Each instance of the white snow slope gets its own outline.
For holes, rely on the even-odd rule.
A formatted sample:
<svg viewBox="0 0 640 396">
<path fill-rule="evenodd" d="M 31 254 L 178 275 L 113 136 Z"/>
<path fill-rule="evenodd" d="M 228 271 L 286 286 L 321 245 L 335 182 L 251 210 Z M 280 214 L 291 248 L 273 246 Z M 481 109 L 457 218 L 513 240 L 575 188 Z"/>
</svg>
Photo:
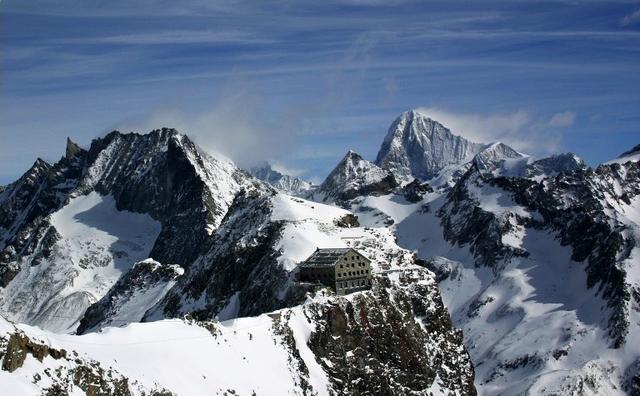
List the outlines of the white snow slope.
<svg viewBox="0 0 640 396">
<path fill-rule="evenodd" d="M 413 250 L 449 275 L 439 284 L 445 304 L 450 310 L 455 325 L 463 330 L 466 344 L 476 367 L 476 385 L 481 395 L 557 394 L 612 395 L 624 394 L 625 370 L 640 357 L 640 333 L 638 313 L 632 309 L 628 342 L 620 349 L 612 348 L 606 335 L 607 311 L 606 304 L 597 294 L 597 289 L 586 289 L 585 263 L 572 262 L 570 247 L 562 246 L 551 232 L 520 226 L 513 222 L 514 229 L 503 237 L 503 244 L 525 249 L 529 257 L 515 257 L 502 263 L 499 270 L 476 266 L 473 255 L 467 246 L 454 246 L 445 240 L 437 212 L 446 200 L 444 194 L 432 193 L 416 204 L 404 202 L 395 195 L 366 199 L 366 211 L 362 214 L 370 216 L 371 210 L 383 213 L 397 222 L 389 228 L 394 229 L 400 246 Z M 512 221 L 514 216 L 535 217 L 540 216 L 515 204 L 506 192 L 496 187 L 471 184 L 470 192 L 482 209 Z M 640 201 L 636 200 L 630 205 L 617 209 L 619 218 L 633 227 L 636 240 L 640 242 Z M 637 285 L 640 277 L 640 250 L 636 247 L 626 267 L 631 280 Z"/>
<path fill-rule="evenodd" d="M 332 395 L 327 376 L 307 344 L 314 327 L 305 308 L 307 304 L 329 302 L 337 297 L 325 297 L 318 294 L 302 305 L 250 318 L 238 318 L 216 323 L 210 322 L 206 326 L 185 320 L 164 320 L 148 323 L 133 323 L 123 327 L 106 328 L 99 332 L 82 335 L 58 334 L 23 324 L 15 325 L 0 317 L 0 344 L 16 331 L 22 332 L 32 339 L 86 360 L 99 362 L 102 368 L 113 367 L 117 374 L 129 378 L 130 389 L 134 395 L 148 394 L 152 390 L 164 389 L 179 395 L 223 395 L 233 391 L 241 395 L 299 395 L 306 394 L 301 386 L 303 382 L 291 346 L 276 329 L 274 316 L 292 331 L 296 351 L 308 369 L 308 375 L 304 378 L 318 395 Z M 285 231 L 279 243 L 282 254 L 280 261 L 284 267 L 291 270 L 296 263 L 304 259 L 318 246 L 354 246 L 372 259 L 376 274 L 386 274 L 394 283 L 403 272 L 418 271 L 427 276 L 418 282 L 435 283 L 431 273 L 413 265 L 413 253 L 397 246 L 390 228 L 340 228 L 333 221 L 350 212 L 342 209 L 277 193 L 272 199 L 273 207 L 272 219 L 286 221 Z M 55 377 L 43 375 L 46 369 L 65 374 L 73 370 L 74 362 L 47 356 L 41 362 L 31 355 L 27 355 L 25 363 L 13 373 L 0 370 L 0 381 L 3 391 L 16 396 L 37 394 L 54 383 Z M 434 395 L 449 394 L 437 378 L 429 389 Z M 71 394 L 84 395 L 82 390 L 71 382 Z M 74 223 L 63 230 L 69 233 L 82 226 Z M 341 298 L 352 299 L 358 293 Z M 34 382 L 34 376 L 40 376 L 40 380 Z M 92 235 L 103 235 L 94 230 Z M 109 240 L 105 235 L 102 240 Z"/>
<path fill-rule="evenodd" d="M 102 297 L 120 277 L 125 272 L 136 262 L 146 259 L 160 231 L 160 224 L 146 215 L 117 210 L 112 197 L 104 197 L 93 191 L 89 194 L 75 197 L 63 208 L 51 215 L 51 223 L 61 237 L 54 246 L 52 256 L 36 266 L 25 265 L 13 281 L 5 288 L 0 289 L 0 300 L 1 314 L 18 322 L 28 322 L 57 332 L 71 332 L 78 326 L 78 319 L 90 305 Z M 32 307 L 28 313 L 20 309 L 24 306 Z"/>
<path fill-rule="evenodd" d="M 243 318 L 212 325 L 212 330 L 181 320 L 166 320 L 149 323 L 135 323 L 123 328 L 110 328 L 101 333 L 96 333 L 80 336 L 55 334 L 25 325 L 15 325 L 33 340 L 40 340 L 54 348 L 77 352 L 80 357 L 99 361 L 103 367 L 115 367 L 119 373 L 137 382 L 132 389 L 136 395 L 142 395 L 144 391 L 161 388 L 166 389 L 178 395 L 216 395 L 232 389 L 240 395 L 249 395 L 253 392 L 262 395 L 285 395 L 302 394 L 297 372 L 290 362 L 292 357 L 284 346 L 282 337 L 274 333 L 273 321 L 267 314 L 252 318 Z M 24 366 L 11 373 L 0 370 L 0 382 L 3 394 L 19 396 L 39 394 L 51 379 L 41 373 L 47 368 L 54 370 L 70 363 L 48 357 L 41 363 L 29 354 Z M 320 395 L 327 395 L 327 378 L 306 346 L 306 341 L 312 329 L 299 308 L 292 309 L 288 324 L 293 332 L 301 356 L 310 370 L 309 381 Z M 13 325 L 0 317 L 0 337 L 15 331 Z M 45 381 L 34 384 L 33 380 L 35 373 L 40 373 Z M 83 391 L 76 386 L 72 394 L 85 395 Z"/>
</svg>

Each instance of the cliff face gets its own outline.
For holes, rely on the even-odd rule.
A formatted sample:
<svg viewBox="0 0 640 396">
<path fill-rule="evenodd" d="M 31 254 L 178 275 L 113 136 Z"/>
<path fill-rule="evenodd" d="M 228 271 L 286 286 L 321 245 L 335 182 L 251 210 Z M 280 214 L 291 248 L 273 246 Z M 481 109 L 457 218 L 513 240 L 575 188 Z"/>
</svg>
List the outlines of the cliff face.
<svg viewBox="0 0 640 396">
<path fill-rule="evenodd" d="M 415 110 L 411 110 L 400 115 L 391 125 L 378 153 L 375 163 L 382 168 L 392 172 L 398 178 L 405 181 L 410 181 L 414 178 L 426 181 L 438 175 L 438 173 L 448 166 L 461 164 L 469 160 L 482 149 L 485 145 L 474 143 L 462 137 L 455 135 L 446 127 Z"/>
<path fill-rule="evenodd" d="M 359 294 L 351 299 L 341 299 L 323 304 L 313 304 L 306 307 L 306 312 L 316 323 L 316 330 L 310 335 L 309 346 L 328 375 L 336 394 L 352 395 L 379 394 L 399 395 L 422 394 L 426 392 L 452 392 L 465 395 L 475 395 L 473 366 L 461 345 L 462 333 L 452 327 L 448 313 L 439 299 L 435 284 L 417 281 L 422 277 L 430 278 L 419 269 L 406 274 L 398 285 L 384 279 L 376 283 L 371 292 Z"/>
</svg>

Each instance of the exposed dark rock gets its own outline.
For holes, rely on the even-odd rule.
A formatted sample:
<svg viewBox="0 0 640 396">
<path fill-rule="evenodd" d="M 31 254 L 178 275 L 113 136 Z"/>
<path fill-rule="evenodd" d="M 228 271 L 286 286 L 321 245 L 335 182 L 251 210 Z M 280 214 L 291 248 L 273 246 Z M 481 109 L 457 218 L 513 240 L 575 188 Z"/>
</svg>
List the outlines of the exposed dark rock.
<svg viewBox="0 0 640 396">
<path fill-rule="evenodd" d="M 359 227 L 360 225 L 359 221 L 357 216 L 350 213 L 345 215 L 338 219 L 336 219 L 334 223 L 339 227 L 346 228 Z"/>
<path fill-rule="evenodd" d="M 388 280 L 381 279 L 370 292 L 360 293 L 352 299 L 340 298 L 330 305 L 312 304 L 306 310 L 311 319 L 316 323 L 316 330 L 311 336 L 309 344 L 318 362 L 329 375 L 335 392 L 342 395 L 418 395 L 431 386 L 437 375 L 448 389 L 455 389 L 464 395 L 475 395 L 473 367 L 462 345 L 462 333 L 452 328 L 448 313 L 438 297 L 437 287 L 407 282 L 406 288 L 392 287 Z"/>
<path fill-rule="evenodd" d="M 627 309 L 632 293 L 625 281 L 626 273 L 619 263 L 628 258 L 636 242 L 631 238 L 625 237 L 627 226 L 610 217 L 606 212 L 611 210 L 611 202 L 627 203 L 629 199 L 640 195 L 640 163 L 628 162 L 624 169 L 618 164 L 604 165 L 594 169 L 580 170 L 561 174 L 542 183 L 537 183 L 530 180 L 500 177 L 491 182 L 512 193 L 515 202 L 539 213 L 544 218 L 544 226 L 550 228 L 558 233 L 561 243 L 572 247 L 572 259 L 579 262 L 586 261 L 587 288 L 597 287 L 611 310 L 609 322 L 609 334 L 613 341 L 614 346 L 619 347 L 624 343 L 628 327 Z M 615 189 L 622 185 L 622 193 Z"/>
<path fill-rule="evenodd" d="M 412 182 L 406 185 L 402 189 L 402 193 L 406 200 L 410 202 L 415 203 L 421 201 L 426 193 L 433 192 L 433 190 L 429 184 L 420 182 L 418 179 L 414 179 Z"/>
<path fill-rule="evenodd" d="M 66 351 L 54 349 L 45 344 L 35 342 L 20 332 L 12 333 L 5 347 L 0 353 L 2 360 L 2 370 L 10 372 L 14 371 L 22 366 L 27 355 L 31 355 L 35 358 L 42 362 L 45 357 L 50 356 L 55 359 L 66 358 Z"/>
</svg>

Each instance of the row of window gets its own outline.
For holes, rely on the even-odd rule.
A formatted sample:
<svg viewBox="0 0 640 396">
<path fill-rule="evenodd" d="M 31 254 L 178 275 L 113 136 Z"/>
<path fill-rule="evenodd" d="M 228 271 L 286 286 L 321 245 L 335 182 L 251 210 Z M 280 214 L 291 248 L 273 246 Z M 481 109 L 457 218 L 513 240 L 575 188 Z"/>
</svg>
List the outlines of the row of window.
<svg viewBox="0 0 640 396">
<path fill-rule="evenodd" d="M 367 286 L 367 280 L 351 280 L 353 281 L 349 281 L 337 282 L 337 287 L 338 289 L 343 288 L 351 288 L 356 287 Z"/>
<path fill-rule="evenodd" d="M 357 264 L 358 267 L 364 267 L 365 265 L 365 263 L 363 262 L 359 262 L 357 263 L 353 263 L 349 264 L 350 263 L 344 264 L 339 264 L 339 268 L 350 267 L 355 267 L 356 265 Z"/>
<path fill-rule="evenodd" d="M 340 277 L 354 276 L 361 275 L 367 275 L 365 274 L 370 273 L 371 270 L 359 270 L 355 271 L 350 271 L 347 273 L 338 273 L 337 276 Z"/>
</svg>

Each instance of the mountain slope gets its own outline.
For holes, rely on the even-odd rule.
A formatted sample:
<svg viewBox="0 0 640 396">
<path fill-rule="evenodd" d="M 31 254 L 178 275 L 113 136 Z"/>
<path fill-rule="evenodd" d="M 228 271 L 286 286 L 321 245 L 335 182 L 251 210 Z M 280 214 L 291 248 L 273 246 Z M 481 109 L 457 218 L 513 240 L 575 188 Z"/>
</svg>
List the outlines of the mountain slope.
<svg viewBox="0 0 640 396">
<path fill-rule="evenodd" d="M 3 214 L 0 261 L 0 311 L 10 318 L 57 331 L 72 331 L 88 306 L 100 299 L 135 262 L 151 257 L 163 263 L 187 265 L 198 257 L 213 230 L 220 224 L 240 186 L 253 184 L 244 174 L 232 165 L 212 158 L 200 152 L 190 140 L 171 129 L 162 129 L 143 135 L 114 132 L 94 141 L 87 151 L 68 141 L 66 155 L 53 166 L 39 161 L 19 180 L 0 194 L 0 210 Z"/>
<path fill-rule="evenodd" d="M 7 282 L 0 290 L 3 317 L 34 324 L 61 333 L 77 332 L 85 335 L 64 335 L 0 321 L 0 357 L 7 368 L 0 373 L 5 384 L 33 393 L 166 394 L 204 394 L 260 391 L 270 394 L 422 394 L 425 390 L 445 394 L 475 394 L 471 361 L 442 301 L 432 272 L 417 265 L 414 254 L 396 245 L 393 233 L 385 227 L 365 227 L 347 210 L 286 195 L 230 165 L 202 154 L 187 138 L 172 130 L 158 130 L 146 135 L 111 133 L 84 150 L 69 142 L 68 156 L 55 165 L 38 164 L 19 182 L 2 191 L 1 208 L 12 215 L 4 232 Z M 340 297 L 327 288 L 296 281 L 296 265 L 318 247 L 355 247 L 372 259 L 375 273 L 373 290 Z M 344 186 L 355 180 L 360 192 L 381 193 L 368 188 L 389 178 L 388 173 L 352 154 L 348 163 Z M 17 248 L 17 229 L 31 236 L 34 228 L 52 237 L 35 239 L 32 250 Z M 34 202 L 31 191 L 40 191 Z"/>
<path fill-rule="evenodd" d="M 304 305 L 266 315 L 223 322 L 201 322 L 189 320 L 169 320 L 136 324 L 81 336 L 52 334 L 24 325 L 13 325 L 0 318 L 0 355 L 4 358 L 0 378 L 4 390 L 16 395 L 42 393 L 75 394 L 81 389 L 88 393 L 111 395 L 175 394 L 181 395 L 240 394 L 289 394 L 346 395 L 355 393 L 400 395 L 421 394 L 426 390 L 439 394 L 473 395 L 473 369 L 461 343 L 461 333 L 451 328 L 446 310 L 439 300 L 433 300 L 438 289 L 426 271 L 417 269 L 426 275 L 420 283 L 375 286 L 374 290 L 347 297 L 319 297 Z"/>
<path fill-rule="evenodd" d="M 624 394 L 638 384 L 640 323 L 638 319 L 640 262 L 635 248 L 640 242 L 639 192 L 640 178 L 636 161 L 588 169 L 571 154 L 536 161 L 501 148 L 499 156 L 479 154 L 473 161 L 461 168 L 464 172 L 449 189 L 428 193 L 417 203 L 404 202 L 392 196 L 367 201 L 368 206 L 397 220 L 394 225 L 400 246 L 416 250 L 427 266 L 436 272 L 445 303 L 452 313 L 453 322 L 463 329 L 467 346 L 476 365 L 476 384 L 481 394 Z"/>
</svg>

